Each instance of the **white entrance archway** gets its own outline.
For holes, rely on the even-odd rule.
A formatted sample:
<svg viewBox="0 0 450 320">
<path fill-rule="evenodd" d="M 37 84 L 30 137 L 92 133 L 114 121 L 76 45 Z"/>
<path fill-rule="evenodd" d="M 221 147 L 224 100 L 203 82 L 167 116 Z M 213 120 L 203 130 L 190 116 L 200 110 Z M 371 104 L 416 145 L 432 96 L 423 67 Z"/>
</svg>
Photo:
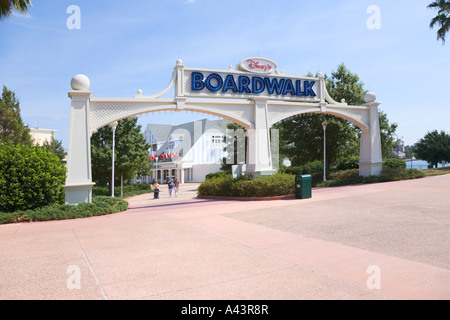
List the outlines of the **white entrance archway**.
<svg viewBox="0 0 450 320">
<path fill-rule="evenodd" d="M 100 128 L 118 120 L 145 113 L 168 110 L 179 111 L 194 111 L 218 116 L 242 125 L 248 132 L 248 154 L 246 168 L 246 173 L 254 175 L 269 175 L 275 172 L 272 161 L 269 130 L 276 123 L 286 118 L 303 113 L 327 113 L 343 118 L 355 124 L 361 129 L 360 166 L 360 175 L 364 176 L 380 174 L 382 166 L 381 141 L 379 124 L 378 105 L 374 92 L 367 94 L 365 98 L 366 104 L 359 106 L 350 106 L 344 102 L 338 103 L 331 98 L 326 89 L 324 76 L 320 75 L 316 78 L 287 76 L 277 70 L 276 64 L 269 60 L 261 58 L 249 58 L 240 63 L 236 69 L 222 70 L 211 70 L 187 68 L 178 59 L 170 83 L 163 92 L 150 96 L 143 95 L 140 89 L 134 98 L 97 98 L 89 91 L 90 81 L 85 75 L 77 75 L 71 81 L 72 91 L 68 92 L 71 99 L 71 110 L 67 162 L 68 172 L 65 187 L 66 203 L 73 204 L 92 201 L 91 149 L 90 136 Z M 159 98 L 175 86 L 175 96 L 172 100 Z"/>
</svg>

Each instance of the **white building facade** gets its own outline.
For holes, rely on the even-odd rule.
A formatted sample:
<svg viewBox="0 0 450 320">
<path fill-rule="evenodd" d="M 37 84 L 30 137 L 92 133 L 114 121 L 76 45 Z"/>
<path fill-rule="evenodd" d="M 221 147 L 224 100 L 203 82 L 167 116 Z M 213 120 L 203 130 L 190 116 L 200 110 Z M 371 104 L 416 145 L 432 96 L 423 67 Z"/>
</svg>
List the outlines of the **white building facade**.
<svg viewBox="0 0 450 320">
<path fill-rule="evenodd" d="M 42 146 L 45 142 L 51 143 L 52 139 L 54 138 L 55 130 L 50 129 L 30 128 L 30 132 L 31 138 L 34 144 L 37 145 Z"/>
<path fill-rule="evenodd" d="M 161 183 L 167 183 L 170 179 L 178 178 L 181 183 L 192 182 L 203 182 L 207 174 L 220 171 L 223 161 L 226 156 L 225 146 L 225 142 L 226 125 L 230 122 L 226 120 L 213 121 L 205 119 L 175 126 L 169 125 L 148 124 L 144 133 L 147 142 L 152 145 L 150 159 L 154 164 L 152 170 L 152 175 L 147 179 L 149 183 L 154 179 Z"/>
</svg>

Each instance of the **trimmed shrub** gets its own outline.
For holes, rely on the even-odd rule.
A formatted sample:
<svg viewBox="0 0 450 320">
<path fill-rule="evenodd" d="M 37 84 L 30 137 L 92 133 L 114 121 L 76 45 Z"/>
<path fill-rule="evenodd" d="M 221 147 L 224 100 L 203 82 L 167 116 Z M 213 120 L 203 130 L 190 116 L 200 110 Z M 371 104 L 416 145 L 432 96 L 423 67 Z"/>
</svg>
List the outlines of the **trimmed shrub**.
<svg viewBox="0 0 450 320">
<path fill-rule="evenodd" d="M 12 212 L 0 212 L 0 224 L 5 224 L 23 222 L 44 221 L 63 220 L 81 218 L 97 216 L 110 214 L 124 211 L 128 209 L 128 203 L 122 199 L 109 197 L 98 196 L 93 198 L 92 203 L 82 203 L 75 205 L 56 204 L 39 208 L 21 211 Z"/>
<path fill-rule="evenodd" d="M 319 183 L 318 186 L 323 187 L 327 187 L 347 185 L 364 183 L 364 184 L 384 182 L 404 180 L 411 179 L 416 179 L 424 177 L 426 174 L 416 169 L 400 169 L 402 171 L 398 171 L 399 169 L 394 169 L 398 172 L 390 174 L 372 175 L 365 177 L 360 176 L 356 176 L 352 177 L 356 172 L 352 173 L 352 170 L 347 170 L 339 179 L 333 180 L 328 180 L 324 182 Z"/>
<path fill-rule="evenodd" d="M 353 156 L 344 159 L 340 161 L 336 167 L 336 170 L 340 171 L 342 170 L 359 169 L 359 157 L 357 156 Z"/>
<path fill-rule="evenodd" d="M 153 192 L 150 185 L 148 184 L 134 184 L 130 185 L 127 185 L 123 186 L 122 190 L 123 194 L 123 197 L 127 197 L 146 193 L 150 193 Z M 108 187 L 95 186 L 92 188 L 92 192 L 93 196 L 109 196 L 111 195 L 110 191 Z M 121 187 L 119 186 L 114 188 L 114 196 L 116 197 L 120 197 L 121 191 Z"/>
<path fill-rule="evenodd" d="M 231 185 L 233 181 L 231 174 L 223 174 L 213 178 L 207 179 L 199 185 L 198 190 L 199 195 L 222 196 L 231 196 Z M 242 178 L 238 178 L 233 180 L 243 179 Z"/>
<path fill-rule="evenodd" d="M 56 203 L 63 203 L 64 199 L 64 191 L 63 187 L 66 176 L 66 169 L 57 156 L 43 148 L 35 146 L 11 145 L 0 144 L 0 211 L 11 212 L 36 208 Z"/>
<path fill-rule="evenodd" d="M 307 163 L 303 166 L 304 170 L 304 173 L 302 174 L 309 174 L 313 176 L 316 175 L 322 175 L 323 173 L 323 162 L 321 161 L 315 161 Z"/>
<path fill-rule="evenodd" d="M 284 173 L 294 175 L 311 175 L 312 177 L 312 181 L 313 185 L 321 182 L 323 178 L 323 162 L 321 161 L 314 161 L 305 164 L 301 166 L 293 167 L 289 167 L 284 170 Z"/>
<path fill-rule="evenodd" d="M 223 171 L 218 171 L 220 172 L 210 173 L 206 175 L 206 179 L 210 179 L 223 176 L 229 174 L 230 174 L 230 173 Z"/>
<path fill-rule="evenodd" d="M 330 173 L 328 179 L 333 180 L 347 179 L 354 178 L 359 176 L 359 169 L 350 169 L 348 170 L 344 170 Z"/>
<path fill-rule="evenodd" d="M 290 174 L 282 173 L 278 173 L 270 176 L 252 178 L 248 176 L 242 176 L 235 179 L 229 174 L 206 180 L 198 187 L 198 195 L 217 196 L 240 197 L 264 197 L 288 195 L 295 193 L 295 176 Z"/>
<path fill-rule="evenodd" d="M 323 172 L 323 162 L 319 161 L 314 161 L 305 164 L 301 166 L 293 167 L 288 167 L 283 171 L 286 173 L 295 175 L 299 175 L 310 174 L 308 175 L 322 174 Z"/>
<path fill-rule="evenodd" d="M 333 180 L 328 180 L 324 182 L 317 184 L 317 186 L 324 187 L 344 186 L 345 185 L 359 184 L 364 183 L 365 178 L 361 176 L 356 176 L 358 177 L 351 177 Z"/>
<path fill-rule="evenodd" d="M 383 174 L 379 176 L 380 182 L 396 181 L 403 180 L 414 179 L 421 178 L 425 177 L 425 173 L 422 172 L 416 169 L 405 169 L 400 172 L 395 174 Z"/>
<path fill-rule="evenodd" d="M 304 170 L 302 166 L 299 166 L 295 167 L 287 167 L 284 171 L 285 173 L 295 175 L 302 175 L 304 171 L 302 170 Z"/>
<path fill-rule="evenodd" d="M 396 181 L 412 179 L 416 179 L 425 177 L 424 173 L 416 169 L 406 169 L 399 172 L 392 174 L 382 174 L 378 176 L 369 176 L 364 178 L 363 183 L 370 183 L 383 182 Z"/>
<path fill-rule="evenodd" d="M 384 159 L 383 168 L 395 168 L 406 169 L 406 162 L 400 159 Z"/>
<path fill-rule="evenodd" d="M 382 171 L 382 175 L 395 175 L 402 174 L 406 169 L 406 162 L 400 159 L 385 159 L 383 163 Z"/>
</svg>

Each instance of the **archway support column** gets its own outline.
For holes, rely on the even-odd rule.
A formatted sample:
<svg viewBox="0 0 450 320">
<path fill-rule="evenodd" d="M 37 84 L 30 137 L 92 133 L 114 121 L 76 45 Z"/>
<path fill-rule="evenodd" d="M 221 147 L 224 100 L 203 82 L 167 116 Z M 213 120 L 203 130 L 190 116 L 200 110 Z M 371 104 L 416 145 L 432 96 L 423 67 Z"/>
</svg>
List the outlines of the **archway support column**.
<svg viewBox="0 0 450 320">
<path fill-rule="evenodd" d="M 247 148 L 247 160 L 245 174 L 255 176 L 265 176 L 274 174 L 277 170 L 273 168 L 270 140 L 270 134 L 269 132 L 270 128 L 268 118 L 268 105 L 267 103 L 268 99 L 260 98 L 262 99 L 254 98 L 254 127 L 247 130 L 248 143 Z"/>
<path fill-rule="evenodd" d="M 369 107 L 369 128 L 366 130 L 362 130 L 361 134 L 360 151 L 360 155 L 359 172 L 360 176 L 379 175 L 381 174 L 382 166 L 383 162 L 382 159 L 381 138 L 379 122 L 379 116 L 378 109 L 379 103 L 373 102 L 365 104 Z"/>
<path fill-rule="evenodd" d="M 67 158 L 67 174 L 65 187 L 65 200 L 66 204 L 77 204 L 81 202 L 92 202 L 92 188 L 94 184 L 92 181 L 91 158 L 90 129 L 89 131 L 89 102 L 93 92 L 81 90 L 68 92 L 71 99 L 71 110 L 69 136 Z"/>
</svg>

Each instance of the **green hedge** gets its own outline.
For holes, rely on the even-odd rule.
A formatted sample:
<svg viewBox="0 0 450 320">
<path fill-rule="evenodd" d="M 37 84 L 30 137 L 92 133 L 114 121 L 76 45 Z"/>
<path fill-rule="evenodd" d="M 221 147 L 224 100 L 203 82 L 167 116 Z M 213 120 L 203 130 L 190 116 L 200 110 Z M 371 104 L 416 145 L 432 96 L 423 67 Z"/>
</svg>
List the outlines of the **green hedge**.
<svg viewBox="0 0 450 320">
<path fill-rule="evenodd" d="M 75 205 L 56 204 L 35 209 L 30 210 L 11 212 L 13 213 L 0 212 L 0 224 L 4 224 L 24 222 L 42 221 L 63 220 L 89 217 L 105 215 L 125 211 L 128 209 L 128 203 L 122 199 L 102 196 L 93 197 L 92 203 L 82 203 Z"/>
<path fill-rule="evenodd" d="M 305 164 L 301 166 L 292 167 L 288 167 L 284 169 L 284 173 L 294 175 L 311 175 L 312 177 L 312 183 L 315 184 L 320 182 L 323 178 L 323 162 L 321 161 L 314 161 Z"/>
<path fill-rule="evenodd" d="M 312 161 L 314 162 L 307 163 L 301 166 L 292 167 L 288 167 L 283 171 L 286 173 L 296 175 L 302 175 L 307 174 L 312 175 L 319 174 L 323 174 L 323 162 L 319 161 Z"/>
<path fill-rule="evenodd" d="M 0 211 L 11 212 L 22 210 L 32 209 L 56 203 L 64 203 L 64 191 L 63 187 L 66 176 L 66 169 L 57 156 L 53 153 L 41 147 L 33 146 L 29 146 L 0 144 Z"/>
<path fill-rule="evenodd" d="M 330 173 L 327 179 L 332 180 L 339 180 L 344 179 L 355 178 L 359 176 L 359 169 L 351 169 L 347 170 L 343 170 Z"/>
<path fill-rule="evenodd" d="M 383 166 L 383 168 L 395 168 L 406 169 L 406 163 L 404 160 L 398 159 L 384 159 Z"/>
<path fill-rule="evenodd" d="M 218 172 L 207 174 L 205 178 L 207 179 L 211 179 L 224 176 L 227 175 L 231 174 L 224 171 L 220 171 Z"/>
<path fill-rule="evenodd" d="M 353 156 L 345 158 L 341 160 L 340 160 L 336 167 L 336 170 L 339 171 L 344 170 L 359 169 L 359 160 L 360 162 L 359 156 Z"/>
<path fill-rule="evenodd" d="M 252 178 L 248 176 L 244 176 L 233 179 L 231 174 L 223 175 L 205 180 L 198 188 L 198 194 L 206 196 L 217 196 L 240 197 L 264 197 L 290 195 L 295 193 L 295 176 L 290 174 L 279 173 L 269 176 Z"/>
<path fill-rule="evenodd" d="M 150 185 L 148 184 L 132 184 L 134 185 L 129 185 L 123 186 L 122 190 L 123 194 L 123 197 L 127 197 L 146 193 L 150 193 L 153 192 Z M 111 194 L 108 187 L 93 186 L 92 190 L 92 194 L 95 196 L 110 196 Z M 114 196 L 116 197 L 120 197 L 121 191 L 121 187 L 120 186 L 114 188 Z"/>
<path fill-rule="evenodd" d="M 198 188 L 198 194 L 207 196 L 244 197 L 264 197 L 288 195 L 295 193 L 295 175 L 284 173 L 278 173 L 272 176 L 252 178 L 245 176 L 234 179 L 233 180 L 231 174 L 221 175 L 205 180 Z M 324 187 L 338 186 L 356 184 L 395 181 L 422 178 L 426 174 L 416 169 L 401 169 L 401 171 L 395 170 L 395 173 L 389 174 L 382 174 L 378 176 L 371 176 L 365 177 L 359 176 L 359 169 L 350 169 L 332 173 L 327 181 L 315 184 L 315 186 Z"/>
<path fill-rule="evenodd" d="M 328 180 L 319 184 L 318 186 L 323 187 L 340 186 L 345 185 L 365 183 L 373 183 L 395 181 L 413 179 L 421 178 L 425 177 L 425 173 L 422 172 L 416 169 L 404 169 L 400 171 L 397 170 L 395 173 L 383 174 L 377 176 L 373 175 L 365 177 L 357 176 L 351 177 L 351 173 L 347 176 L 340 179 L 332 180 Z"/>
</svg>

